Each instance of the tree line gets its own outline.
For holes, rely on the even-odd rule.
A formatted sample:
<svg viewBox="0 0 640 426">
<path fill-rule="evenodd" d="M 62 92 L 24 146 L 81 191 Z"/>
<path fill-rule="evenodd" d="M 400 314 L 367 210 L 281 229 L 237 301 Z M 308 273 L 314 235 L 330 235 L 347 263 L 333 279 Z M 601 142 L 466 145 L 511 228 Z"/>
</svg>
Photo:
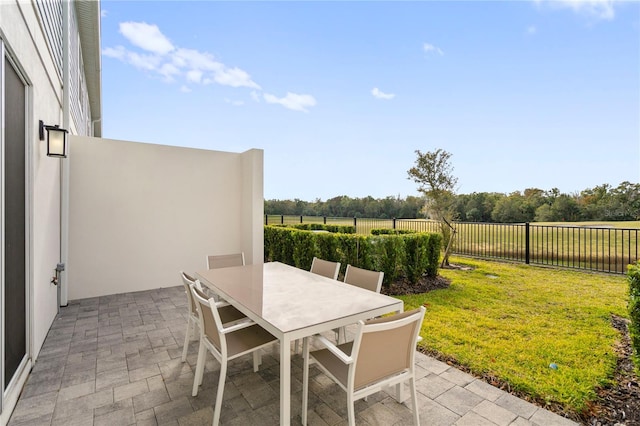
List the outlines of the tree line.
<svg viewBox="0 0 640 426">
<path fill-rule="evenodd" d="M 640 220 L 640 184 L 626 181 L 615 187 L 608 184 L 604 184 L 575 193 L 570 194 L 562 193 L 556 188 L 547 191 L 536 188 L 530 188 L 508 194 L 492 192 L 476 192 L 469 194 L 455 194 L 453 202 L 454 216 L 455 220 L 463 222 L 487 222 L 504 223 L 573 221 L 613 221 Z M 362 198 L 353 198 L 343 195 L 324 200 L 318 199 L 309 202 L 298 199 L 290 200 L 265 200 L 265 214 L 301 215 L 308 216 L 385 218 L 428 218 L 425 207 L 427 197 L 418 196 L 374 198 L 370 196 Z"/>
</svg>

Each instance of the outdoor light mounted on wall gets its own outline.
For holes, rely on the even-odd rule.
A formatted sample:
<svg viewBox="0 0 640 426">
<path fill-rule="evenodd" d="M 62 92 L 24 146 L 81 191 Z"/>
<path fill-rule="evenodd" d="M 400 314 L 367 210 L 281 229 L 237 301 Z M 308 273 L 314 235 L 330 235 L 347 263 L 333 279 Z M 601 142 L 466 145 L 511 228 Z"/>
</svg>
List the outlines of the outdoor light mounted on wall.
<svg viewBox="0 0 640 426">
<path fill-rule="evenodd" d="M 39 122 L 39 137 L 41 141 L 45 139 L 45 129 L 47 133 L 46 139 L 47 141 L 47 155 L 53 157 L 67 158 L 67 151 L 66 136 L 68 132 L 66 129 L 59 128 L 58 124 L 54 126 L 46 125 L 41 119 Z"/>
</svg>

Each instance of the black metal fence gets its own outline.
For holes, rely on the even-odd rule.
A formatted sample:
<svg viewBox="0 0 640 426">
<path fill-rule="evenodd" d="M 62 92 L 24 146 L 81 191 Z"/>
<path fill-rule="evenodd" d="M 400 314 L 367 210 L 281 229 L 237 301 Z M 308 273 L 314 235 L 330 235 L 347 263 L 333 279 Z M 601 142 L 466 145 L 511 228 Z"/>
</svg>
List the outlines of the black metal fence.
<svg viewBox="0 0 640 426">
<path fill-rule="evenodd" d="M 540 225 L 527 223 L 515 224 L 481 223 L 458 222 L 454 224 L 456 231 L 453 250 L 455 254 L 473 257 L 506 260 L 527 263 L 621 274 L 626 273 L 628 265 L 640 259 L 639 237 L 640 229 L 630 228 L 550 225 Z M 419 219 L 391 219 L 345 218 L 305 216 L 265 215 L 265 224 L 323 223 L 328 224 L 353 225 L 359 234 L 369 234 L 371 229 L 384 228 L 413 230 L 420 232 L 440 232 L 439 222 Z"/>
</svg>

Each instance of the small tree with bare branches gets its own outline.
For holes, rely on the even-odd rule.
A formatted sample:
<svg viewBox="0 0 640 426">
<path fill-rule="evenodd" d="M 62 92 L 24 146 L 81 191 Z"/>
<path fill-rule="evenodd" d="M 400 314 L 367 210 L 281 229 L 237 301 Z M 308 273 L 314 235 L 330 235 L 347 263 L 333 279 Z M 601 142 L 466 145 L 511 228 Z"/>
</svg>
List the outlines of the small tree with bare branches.
<svg viewBox="0 0 640 426">
<path fill-rule="evenodd" d="M 425 208 L 430 218 L 439 222 L 445 248 L 441 266 L 449 265 L 449 257 L 456 231 L 453 223 L 455 212 L 454 207 L 456 186 L 458 179 L 452 174 L 453 168 L 449 161 L 451 156 L 450 152 L 440 149 L 423 153 L 419 150 L 415 151 L 417 157 L 414 167 L 408 170 L 409 179 L 413 180 L 419 185 L 418 189 L 426 198 Z"/>
</svg>

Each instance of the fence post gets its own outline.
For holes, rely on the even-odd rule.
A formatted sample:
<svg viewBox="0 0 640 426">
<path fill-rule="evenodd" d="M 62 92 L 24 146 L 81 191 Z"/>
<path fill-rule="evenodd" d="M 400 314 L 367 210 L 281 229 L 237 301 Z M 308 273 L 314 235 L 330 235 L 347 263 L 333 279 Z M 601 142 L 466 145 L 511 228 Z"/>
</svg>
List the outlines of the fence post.
<svg viewBox="0 0 640 426">
<path fill-rule="evenodd" d="M 526 221 L 525 226 L 525 263 L 528 264 L 530 263 L 530 223 Z"/>
<path fill-rule="evenodd" d="M 357 218 L 355 217 L 354 216 L 353 221 L 354 225 L 353 225 L 356 231 L 357 234 Z"/>
<path fill-rule="evenodd" d="M 281 224 L 284 224 L 284 215 L 281 215 Z"/>
<path fill-rule="evenodd" d="M 265 225 L 268 225 L 268 214 L 265 214 Z"/>
<path fill-rule="evenodd" d="M 323 218 L 323 224 L 326 225 L 327 221 L 327 219 L 325 215 Z"/>
<path fill-rule="evenodd" d="M 300 222 L 302 225 L 303 221 L 303 217 L 301 214 L 300 218 Z"/>
<path fill-rule="evenodd" d="M 392 229 L 394 229 L 395 231 L 396 227 L 396 219 L 395 216 L 392 220 Z"/>
</svg>

